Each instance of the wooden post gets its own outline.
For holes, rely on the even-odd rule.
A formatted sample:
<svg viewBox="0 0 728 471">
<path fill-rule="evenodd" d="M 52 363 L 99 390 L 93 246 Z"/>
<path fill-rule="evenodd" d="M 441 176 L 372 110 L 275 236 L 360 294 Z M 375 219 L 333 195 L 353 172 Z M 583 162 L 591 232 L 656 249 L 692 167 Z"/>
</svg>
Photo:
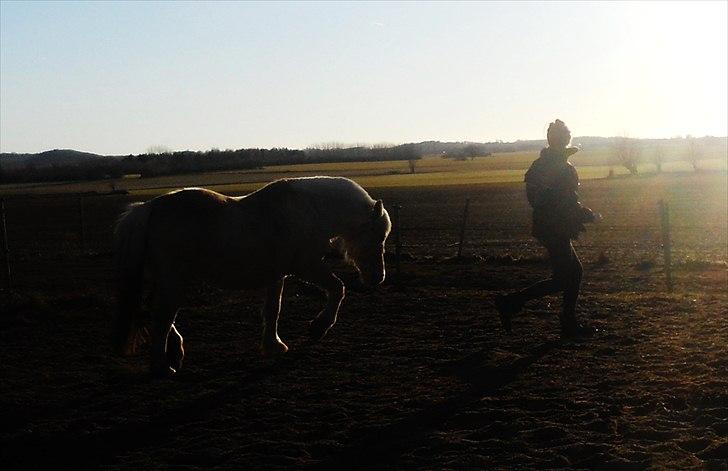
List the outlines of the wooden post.
<svg viewBox="0 0 728 471">
<path fill-rule="evenodd" d="M 400 212 L 401 206 L 397 204 L 393 206 L 394 212 L 394 222 L 395 252 L 395 271 L 397 279 L 399 282 L 400 274 L 401 243 L 400 216 Z"/>
<path fill-rule="evenodd" d="M 0 211 L 1 227 L 2 231 L 0 235 L 2 236 L 2 246 L 3 254 L 5 261 L 5 267 L 7 282 L 7 288 L 10 289 L 12 288 L 12 278 L 11 273 L 10 254 L 7 235 L 6 221 L 6 217 L 5 200 L 0 198 Z"/>
<path fill-rule="evenodd" d="M 658 204 L 660 214 L 661 222 L 662 244 L 667 287 L 669 292 L 673 292 L 673 284 L 671 260 L 671 241 L 670 230 L 669 209 L 669 205 L 661 199 Z"/>
<path fill-rule="evenodd" d="M 80 248 L 83 253 L 85 250 L 85 231 L 84 208 L 84 196 L 79 196 L 78 200 L 79 222 Z"/>
<path fill-rule="evenodd" d="M 470 201 L 470 198 L 467 198 L 464 209 L 460 232 L 458 247 L 457 258 L 462 258 L 462 253 L 464 242 L 468 213 Z"/>
</svg>

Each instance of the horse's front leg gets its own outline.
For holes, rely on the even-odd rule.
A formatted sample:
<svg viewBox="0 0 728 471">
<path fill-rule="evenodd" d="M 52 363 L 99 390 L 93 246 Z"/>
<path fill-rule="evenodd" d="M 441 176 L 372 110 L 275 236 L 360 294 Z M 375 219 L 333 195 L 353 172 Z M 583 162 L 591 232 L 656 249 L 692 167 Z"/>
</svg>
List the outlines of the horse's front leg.
<svg viewBox="0 0 728 471">
<path fill-rule="evenodd" d="M 300 276 L 306 281 L 314 284 L 325 290 L 327 297 L 327 302 L 324 308 L 311 322 L 309 332 L 312 339 L 317 340 L 321 340 L 335 323 L 340 305 L 345 296 L 345 288 L 343 282 L 337 277 L 323 264 L 311 270 L 307 271 Z"/>
<path fill-rule="evenodd" d="M 277 332 L 278 320 L 281 307 L 281 301 L 284 284 L 284 278 L 281 278 L 269 286 L 266 290 L 266 294 L 265 303 L 263 309 L 263 336 L 261 344 L 261 350 L 264 355 L 269 356 L 284 353 L 288 351 L 288 347 L 280 339 Z"/>
</svg>

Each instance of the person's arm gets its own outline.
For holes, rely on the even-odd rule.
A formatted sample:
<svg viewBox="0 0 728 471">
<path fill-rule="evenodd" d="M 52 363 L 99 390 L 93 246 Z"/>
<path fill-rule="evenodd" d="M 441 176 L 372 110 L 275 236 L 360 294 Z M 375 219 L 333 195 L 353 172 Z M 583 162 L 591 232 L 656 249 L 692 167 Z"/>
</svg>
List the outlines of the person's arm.
<svg viewBox="0 0 728 471">
<path fill-rule="evenodd" d="M 570 185 L 572 189 L 573 202 L 578 208 L 579 218 L 581 223 L 591 223 L 601 221 L 601 215 L 595 212 L 581 203 L 577 191 L 580 184 L 578 174 L 574 166 L 569 163 L 570 179 Z M 574 148 L 574 152 L 579 149 Z"/>
</svg>

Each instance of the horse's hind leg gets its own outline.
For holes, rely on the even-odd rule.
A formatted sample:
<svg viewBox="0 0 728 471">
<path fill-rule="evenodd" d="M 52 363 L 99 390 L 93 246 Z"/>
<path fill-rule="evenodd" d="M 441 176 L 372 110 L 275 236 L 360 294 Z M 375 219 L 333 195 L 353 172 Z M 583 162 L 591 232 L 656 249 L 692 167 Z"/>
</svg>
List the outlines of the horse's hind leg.
<svg viewBox="0 0 728 471">
<path fill-rule="evenodd" d="M 327 303 L 323 310 L 311 322 L 309 332 L 312 339 L 319 340 L 323 338 L 331 327 L 335 324 L 340 305 L 345 295 L 345 288 L 343 282 L 330 271 L 327 267 L 321 265 L 310 270 L 299 276 L 306 281 L 314 284 L 325 290 L 327 295 Z"/>
<path fill-rule="evenodd" d="M 170 366 L 170 361 L 167 355 L 167 347 L 169 335 L 172 330 L 172 345 L 175 350 L 173 354 L 173 358 L 179 355 L 182 345 L 181 337 L 173 326 L 174 321 L 179 307 L 179 297 L 175 294 L 179 290 L 159 286 L 155 293 L 155 297 L 152 315 L 151 350 L 151 372 L 154 377 L 164 377 L 169 376 L 175 373 L 177 370 Z"/>
<path fill-rule="evenodd" d="M 266 294 L 265 303 L 263 309 L 263 320 L 264 324 L 263 331 L 263 336 L 261 344 L 261 352 L 267 356 L 288 352 L 288 347 L 280 339 L 277 332 L 278 319 L 281 307 L 281 300 L 284 284 L 284 278 L 281 278 L 269 286 L 266 290 Z"/>
<path fill-rule="evenodd" d="M 184 349 L 183 338 L 173 323 L 170 330 L 167 341 L 167 348 L 166 350 L 168 363 L 171 368 L 178 372 L 181 367 L 184 357 Z"/>
</svg>

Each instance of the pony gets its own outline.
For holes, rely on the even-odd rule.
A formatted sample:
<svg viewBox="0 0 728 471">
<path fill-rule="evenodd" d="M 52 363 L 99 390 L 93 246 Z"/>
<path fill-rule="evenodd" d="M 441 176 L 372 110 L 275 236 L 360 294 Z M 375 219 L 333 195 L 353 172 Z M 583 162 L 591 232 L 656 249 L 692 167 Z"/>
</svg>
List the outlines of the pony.
<svg viewBox="0 0 728 471">
<path fill-rule="evenodd" d="M 183 304 L 186 287 L 202 280 L 220 288 L 265 290 L 261 352 L 268 356 L 284 353 L 289 349 L 278 335 L 277 329 L 285 278 L 294 276 L 326 291 L 326 305 L 310 323 L 309 332 L 312 339 L 321 340 L 335 323 L 345 292 L 345 285 L 324 262 L 324 256 L 334 248 L 342 251 L 345 259 L 355 267 L 363 284 L 374 287 L 385 279 L 384 245 L 391 228 L 390 218 L 381 200 L 376 201 L 358 184 L 347 178 L 318 176 L 277 180 L 248 195 L 232 197 L 202 188 L 186 188 L 165 194 L 143 203 L 132 203 L 119 218 L 114 231 L 115 270 L 118 284 L 118 310 L 113 327 L 112 340 L 117 353 L 127 356 L 135 352 L 142 330 L 139 323 L 145 278 L 151 281 L 151 371 L 153 376 L 168 376 L 178 371 L 184 357 L 183 338 L 175 326 L 176 315 Z"/>
</svg>

